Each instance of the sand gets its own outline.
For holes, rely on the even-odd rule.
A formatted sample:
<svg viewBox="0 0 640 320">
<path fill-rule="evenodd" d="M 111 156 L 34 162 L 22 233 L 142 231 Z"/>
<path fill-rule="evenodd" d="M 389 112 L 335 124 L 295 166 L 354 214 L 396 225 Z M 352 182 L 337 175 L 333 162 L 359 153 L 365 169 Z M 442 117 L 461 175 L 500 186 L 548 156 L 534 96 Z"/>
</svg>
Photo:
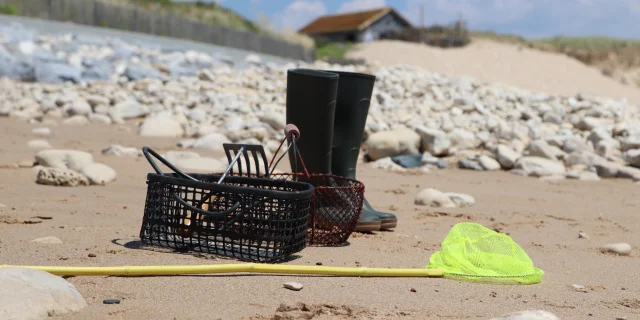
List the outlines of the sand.
<svg viewBox="0 0 640 320">
<path fill-rule="evenodd" d="M 577 60 L 561 54 L 551 53 L 483 39 L 475 39 L 471 44 L 463 48 L 441 49 L 418 44 L 396 41 L 379 41 L 360 45 L 347 56 L 385 64 L 405 64 L 419 66 L 431 71 L 451 75 L 470 76 L 482 81 L 502 83 L 534 91 L 561 94 L 570 96 L 578 94 L 619 98 L 624 98 L 633 103 L 640 103 L 640 89 L 631 85 L 625 85 L 603 74 L 597 69 L 586 65 Z"/>
<path fill-rule="evenodd" d="M 640 317 L 639 234 L 640 188 L 628 180 L 568 181 L 547 182 L 504 172 L 474 172 L 451 169 L 416 175 L 389 173 L 359 165 L 358 177 L 366 184 L 366 195 L 375 207 L 398 214 L 399 224 L 394 231 L 352 235 L 347 246 L 335 248 L 309 247 L 300 252 L 298 258 L 286 264 L 313 265 L 320 262 L 325 266 L 421 268 L 425 266 L 452 226 L 457 222 L 472 221 L 511 235 L 546 274 L 540 284 L 525 286 L 505 286 L 469 283 L 437 278 L 362 278 L 274 275 L 217 275 L 131 278 L 102 276 L 69 278 L 90 304 L 78 314 L 53 318 L 62 319 L 384 319 L 484 319 L 510 312 L 528 309 L 546 309 L 565 319 L 635 319 Z M 18 265 L 90 266 L 219 264 L 236 262 L 198 254 L 165 252 L 141 247 L 138 236 L 143 212 L 146 188 L 145 175 L 152 170 L 144 158 L 122 158 L 101 155 L 100 150 L 114 143 L 140 148 L 145 144 L 158 151 L 175 150 L 176 139 L 138 137 L 132 123 L 122 127 L 101 125 L 81 126 L 52 126 L 55 135 L 46 138 L 55 148 L 71 148 L 91 152 L 97 161 L 113 167 L 118 172 L 118 180 L 106 186 L 60 187 L 37 185 L 33 169 L 0 169 L 0 230 L 0 263 Z M 37 138 L 30 132 L 36 125 L 0 118 L 0 166 L 34 158 L 35 151 L 26 147 L 27 141 Z M 466 193 L 475 197 L 477 204 L 468 208 L 444 209 L 417 207 L 413 202 L 416 193 L 427 186 L 444 191 Z M 598 248 L 605 243 L 628 242 L 635 248 L 629 257 L 601 253 Z M 61 244 L 34 244 L 30 240 L 53 235 L 62 240 Z M 299 292 L 283 288 L 283 284 L 290 281 L 302 283 L 305 287 Z M 120 298 L 121 304 L 105 305 L 103 299 Z M 589 239 L 577 238 L 580 231 L 587 232 Z M 584 291 L 572 288 L 573 283 L 585 286 Z M 199 152 L 203 155 L 222 155 Z"/>
</svg>

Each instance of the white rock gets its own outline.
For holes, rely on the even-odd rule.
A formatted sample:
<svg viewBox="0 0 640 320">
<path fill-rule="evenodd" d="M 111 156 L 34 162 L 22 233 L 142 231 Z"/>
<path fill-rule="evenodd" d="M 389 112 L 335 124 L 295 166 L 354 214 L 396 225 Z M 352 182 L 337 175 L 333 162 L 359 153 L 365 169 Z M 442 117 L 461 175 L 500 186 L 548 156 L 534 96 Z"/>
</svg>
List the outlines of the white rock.
<svg viewBox="0 0 640 320">
<path fill-rule="evenodd" d="M 71 187 L 80 186 L 88 186 L 90 183 L 87 177 L 83 175 L 76 171 L 69 169 L 56 168 L 48 167 L 41 167 L 38 172 L 36 180 L 36 183 L 45 185 L 60 186 L 67 186 Z"/>
<path fill-rule="evenodd" d="M 447 194 L 433 188 L 426 188 L 419 192 L 414 201 L 416 205 L 428 206 L 431 207 L 454 208 L 457 206 L 455 204 Z"/>
<path fill-rule="evenodd" d="M 67 114 L 71 116 L 76 115 L 87 115 L 91 113 L 92 113 L 92 108 L 90 104 L 86 101 L 81 99 L 76 99 L 78 100 L 73 101 L 66 110 Z"/>
<path fill-rule="evenodd" d="M 89 124 L 89 121 L 86 116 L 82 115 L 75 115 L 63 120 L 62 123 L 66 125 L 84 125 Z"/>
<path fill-rule="evenodd" d="M 535 140 L 530 142 L 527 148 L 528 154 L 530 156 L 540 157 L 553 160 L 557 160 L 558 156 L 563 152 L 556 147 L 548 145 L 546 141 L 542 140 Z"/>
<path fill-rule="evenodd" d="M 88 118 L 91 123 L 102 124 L 110 124 L 112 123 L 112 119 L 109 116 L 101 114 L 90 114 L 88 117 Z"/>
<path fill-rule="evenodd" d="M 411 130 L 405 127 L 400 127 L 393 130 L 377 132 L 371 135 L 366 142 L 368 156 L 373 160 L 381 159 L 386 157 L 390 157 L 398 155 L 407 155 L 419 153 L 420 136 Z"/>
<path fill-rule="evenodd" d="M 517 160 L 521 158 L 521 155 L 515 151 L 504 145 L 498 145 L 496 149 L 496 157 L 502 168 L 508 170 L 514 168 Z"/>
<path fill-rule="evenodd" d="M 420 135 L 422 144 L 422 149 L 429 152 L 435 156 L 444 156 L 448 154 L 452 144 L 451 140 L 448 135 L 444 132 L 436 129 L 432 129 L 422 126 L 417 128 L 416 127 L 416 132 Z"/>
<path fill-rule="evenodd" d="M 52 236 L 47 236 L 49 237 L 44 237 L 35 239 L 30 241 L 30 242 L 34 243 L 45 244 L 61 244 L 62 242 L 59 238 Z"/>
<path fill-rule="evenodd" d="M 105 185 L 116 180 L 117 176 L 116 171 L 110 167 L 104 164 L 100 163 L 92 163 L 83 167 L 80 173 L 87 177 L 92 184 L 97 185 Z"/>
<path fill-rule="evenodd" d="M 140 127 L 138 132 L 140 136 L 151 137 L 183 137 L 184 131 L 182 125 L 176 121 L 172 119 L 164 117 L 159 116 L 145 119 Z"/>
<path fill-rule="evenodd" d="M 495 170 L 499 170 L 502 168 L 501 167 L 500 163 L 496 160 L 488 156 L 484 155 L 483 155 L 478 158 L 478 161 L 482 167 L 486 170 L 490 171 Z"/>
<path fill-rule="evenodd" d="M 84 166 L 94 162 L 93 156 L 89 153 L 75 150 L 57 149 L 51 149 L 49 150 L 43 150 L 37 153 L 35 157 L 36 162 L 42 166 L 63 169 L 70 169 L 80 172 Z"/>
<path fill-rule="evenodd" d="M 547 311 L 541 310 L 528 310 L 524 311 L 521 311 L 508 314 L 500 317 L 488 319 L 491 320 L 560 320 L 560 318 L 553 314 Z"/>
<path fill-rule="evenodd" d="M 371 167 L 375 169 L 379 169 L 386 170 L 392 172 L 406 172 L 407 170 L 401 166 L 392 161 L 390 157 L 384 157 L 386 158 L 379 159 L 371 163 Z"/>
<path fill-rule="evenodd" d="M 42 128 L 34 128 L 32 131 L 32 133 L 37 134 L 35 135 L 47 136 L 51 134 L 52 133 L 51 129 L 44 127 Z"/>
<path fill-rule="evenodd" d="M 466 207 L 474 205 L 477 201 L 471 195 L 458 193 L 445 193 L 456 205 L 458 207 Z"/>
<path fill-rule="evenodd" d="M 615 253 L 621 255 L 628 255 L 631 253 L 632 247 L 627 243 L 617 243 L 613 244 L 608 244 L 602 247 L 602 250 L 606 252 L 610 252 Z"/>
<path fill-rule="evenodd" d="M 223 146 L 224 143 L 231 143 L 231 141 L 224 135 L 220 133 L 210 133 L 196 140 L 191 147 L 197 149 L 217 151 L 221 152 L 224 151 Z"/>
<path fill-rule="evenodd" d="M 46 319 L 52 316 L 61 316 L 79 311 L 87 307 L 87 303 L 74 286 L 63 278 L 41 270 L 22 268 L 0 268 L 0 311 L 0 319 L 11 320 Z"/>
<path fill-rule="evenodd" d="M 47 149 L 54 148 L 45 140 L 30 140 L 29 142 L 28 140 L 27 146 L 32 149 Z"/>
<path fill-rule="evenodd" d="M 137 101 L 132 99 L 128 99 L 118 103 L 114 105 L 112 109 L 109 111 L 112 116 L 114 115 L 120 118 L 125 119 L 129 119 L 142 117 L 148 115 L 150 111 L 149 107 L 141 104 Z"/>
<path fill-rule="evenodd" d="M 136 148 L 132 147 L 125 147 L 120 145 L 114 144 L 116 145 L 111 145 L 108 147 L 102 150 L 102 154 L 107 155 L 112 155 L 120 157 L 138 157 L 143 155 L 142 151 Z"/>
<path fill-rule="evenodd" d="M 286 118 L 284 114 L 278 113 L 274 111 L 268 111 L 261 117 L 261 121 L 262 121 L 270 125 L 271 127 L 279 132 L 283 130 L 286 125 Z"/>
<path fill-rule="evenodd" d="M 632 165 L 638 167 L 640 167 L 640 149 L 631 149 L 627 151 L 626 150 L 625 157 L 627 162 Z"/>
<path fill-rule="evenodd" d="M 552 160 L 539 157 L 521 157 L 516 163 L 515 168 L 523 170 L 527 175 L 532 176 L 538 177 L 556 175 L 565 175 L 566 171 L 565 166 L 560 162 Z"/>
<path fill-rule="evenodd" d="M 286 282 L 285 284 L 284 282 L 284 287 L 291 290 L 295 291 L 299 291 L 303 289 L 304 286 L 302 284 L 295 282 Z"/>
</svg>

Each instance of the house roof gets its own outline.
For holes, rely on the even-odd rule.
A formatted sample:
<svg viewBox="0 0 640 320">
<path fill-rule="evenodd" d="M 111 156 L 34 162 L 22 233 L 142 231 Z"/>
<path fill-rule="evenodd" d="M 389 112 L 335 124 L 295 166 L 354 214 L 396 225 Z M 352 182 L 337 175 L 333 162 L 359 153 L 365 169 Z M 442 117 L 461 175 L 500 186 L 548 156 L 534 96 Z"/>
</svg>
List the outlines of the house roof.
<svg viewBox="0 0 640 320">
<path fill-rule="evenodd" d="M 318 18 L 299 30 L 299 33 L 311 34 L 326 33 L 341 32 L 362 30 L 387 14 L 392 12 L 409 25 L 411 25 L 408 21 L 398 14 L 393 8 L 386 7 L 379 9 L 335 15 L 322 16 Z"/>
</svg>

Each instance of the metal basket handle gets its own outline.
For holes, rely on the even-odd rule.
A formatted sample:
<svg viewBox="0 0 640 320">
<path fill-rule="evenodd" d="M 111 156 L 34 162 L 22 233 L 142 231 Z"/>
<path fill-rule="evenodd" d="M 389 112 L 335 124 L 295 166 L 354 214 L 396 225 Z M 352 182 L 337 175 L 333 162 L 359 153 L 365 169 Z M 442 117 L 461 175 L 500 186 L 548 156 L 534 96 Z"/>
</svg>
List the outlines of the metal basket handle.
<svg viewBox="0 0 640 320">
<path fill-rule="evenodd" d="M 142 149 L 144 155 L 150 164 L 158 174 L 163 176 L 165 175 L 151 157 L 152 154 L 157 159 L 175 172 L 175 173 L 184 178 L 199 182 L 201 181 L 192 177 L 181 171 L 152 149 L 145 146 Z M 234 212 L 240 205 L 240 201 L 238 201 L 230 208 L 223 211 L 215 212 L 207 211 L 189 204 L 188 202 L 180 197 L 176 193 L 172 193 L 172 196 L 181 204 L 191 210 L 210 217 L 225 217 Z M 210 198 L 210 196 L 200 200 L 199 206 L 202 206 L 206 200 Z"/>
<path fill-rule="evenodd" d="M 294 157 L 298 159 L 307 178 L 307 179 L 311 179 L 310 175 L 298 150 L 295 141 L 300 138 L 300 132 L 298 128 L 293 124 L 287 124 L 284 129 L 284 134 L 285 136 L 281 142 L 278 148 L 274 154 L 269 166 L 272 174 L 278 164 L 282 159 L 289 151 L 293 146 Z M 289 141 L 289 145 L 285 151 L 276 162 L 274 165 L 273 162 L 285 141 Z M 294 172 L 294 176 L 297 175 L 297 168 L 292 168 Z"/>
</svg>

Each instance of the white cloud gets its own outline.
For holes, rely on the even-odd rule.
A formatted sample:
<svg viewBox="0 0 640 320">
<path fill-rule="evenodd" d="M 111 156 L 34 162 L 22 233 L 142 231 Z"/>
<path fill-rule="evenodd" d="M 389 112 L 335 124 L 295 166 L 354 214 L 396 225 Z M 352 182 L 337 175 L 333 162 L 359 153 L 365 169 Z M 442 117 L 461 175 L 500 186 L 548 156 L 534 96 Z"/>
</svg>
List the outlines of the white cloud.
<svg viewBox="0 0 640 320">
<path fill-rule="evenodd" d="M 342 3 L 342 5 L 338 8 L 337 13 L 344 13 L 348 12 L 361 11 L 386 7 L 387 5 L 385 0 L 353 0 Z"/>
<path fill-rule="evenodd" d="M 274 20 L 277 28 L 284 29 L 282 28 L 297 30 L 309 23 L 316 18 L 326 14 L 327 10 L 322 0 L 296 0 L 291 3 L 281 12 L 274 15 Z"/>
</svg>

